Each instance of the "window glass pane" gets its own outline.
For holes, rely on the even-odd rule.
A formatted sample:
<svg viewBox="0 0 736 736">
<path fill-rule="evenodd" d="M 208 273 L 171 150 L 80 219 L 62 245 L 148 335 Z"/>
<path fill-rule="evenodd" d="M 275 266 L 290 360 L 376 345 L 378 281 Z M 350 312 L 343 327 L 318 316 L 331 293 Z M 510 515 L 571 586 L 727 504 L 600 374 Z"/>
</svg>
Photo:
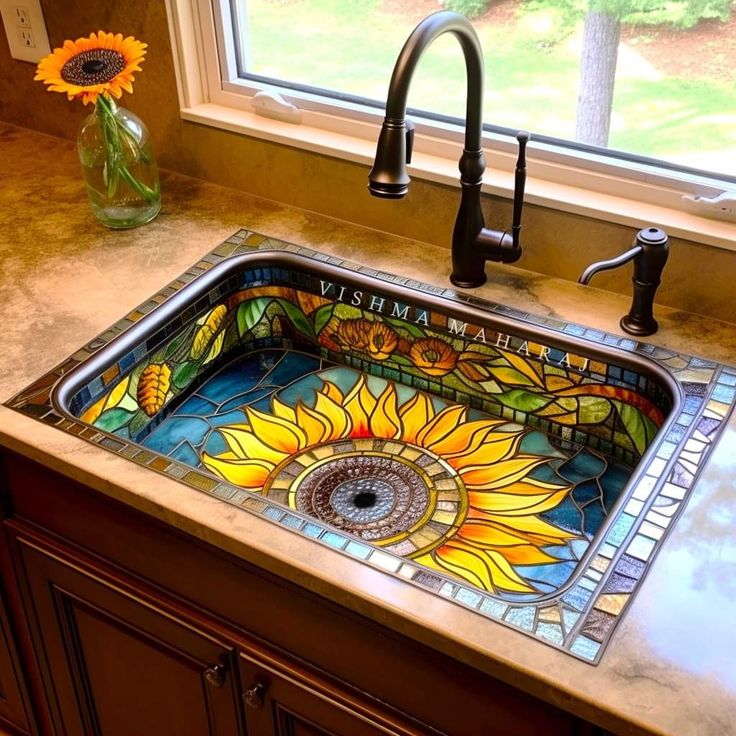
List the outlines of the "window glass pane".
<svg viewBox="0 0 736 736">
<path fill-rule="evenodd" d="M 237 0 L 241 17 L 247 19 L 240 62 L 246 76 L 250 74 L 364 98 L 383 105 L 394 62 L 405 39 L 421 18 L 443 7 L 468 11 L 483 45 L 486 69 L 484 113 L 486 123 L 619 150 L 733 177 L 736 173 L 736 28 L 732 0 L 472 0 L 250 0 Z M 457 41 L 449 35 L 437 39 L 421 61 L 409 94 L 409 106 L 458 117 L 465 115 L 465 68 Z"/>
</svg>

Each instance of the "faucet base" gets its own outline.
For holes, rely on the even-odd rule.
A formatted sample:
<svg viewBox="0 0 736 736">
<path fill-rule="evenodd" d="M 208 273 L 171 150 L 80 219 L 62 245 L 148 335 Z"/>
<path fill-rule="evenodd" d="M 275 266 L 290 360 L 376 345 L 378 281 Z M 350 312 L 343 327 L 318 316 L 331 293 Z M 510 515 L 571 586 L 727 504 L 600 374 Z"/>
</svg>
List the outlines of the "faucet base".
<svg viewBox="0 0 736 736">
<path fill-rule="evenodd" d="M 658 322 L 653 318 L 649 321 L 643 321 L 632 318 L 630 314 L 626 314 L 620 321 L 620 327 L 628 334 L 641 337 L 651 335 L 657 332 L 658 328 Z"/>
<path fill-rule="evenodd" d="M 456 277 L 454 273 L 450 275 L 450 280 L 453 285 L 460 288 L 476 288 L 486 283 L 487 277 L 485 273 L 482 273 L 482 277 L 471 279 L 465 279 Z"/>
</svg>

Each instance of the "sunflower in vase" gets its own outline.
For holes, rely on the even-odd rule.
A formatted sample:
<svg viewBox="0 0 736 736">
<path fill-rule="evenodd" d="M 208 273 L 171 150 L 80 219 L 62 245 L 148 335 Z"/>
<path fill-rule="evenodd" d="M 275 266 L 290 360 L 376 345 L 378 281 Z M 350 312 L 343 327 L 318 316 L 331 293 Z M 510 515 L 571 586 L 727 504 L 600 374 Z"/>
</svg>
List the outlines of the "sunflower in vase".
<svg viewBox="0 0 736 736">
<path fill-rule="evenodd" d="M 132 93 L 134 77 L 144 59 L 146 44 L 133 38 L 101 31 L 75 41 L 68 40 L 39 62 L 35 79 L 48 85 L 49 91 L 66 93 L 69 100 L 80 100 L 85 104 L 94 103 L 94 110 L 83 123 L 77 139 L 78 152 L 93 213 L 104 225 L 116 229 L 133 227 L 151 221 L 160 212 L 161 200 L 158 173 L 147 128 L 139 118 L 115 102 L 124 91 Z"/>
</svg>

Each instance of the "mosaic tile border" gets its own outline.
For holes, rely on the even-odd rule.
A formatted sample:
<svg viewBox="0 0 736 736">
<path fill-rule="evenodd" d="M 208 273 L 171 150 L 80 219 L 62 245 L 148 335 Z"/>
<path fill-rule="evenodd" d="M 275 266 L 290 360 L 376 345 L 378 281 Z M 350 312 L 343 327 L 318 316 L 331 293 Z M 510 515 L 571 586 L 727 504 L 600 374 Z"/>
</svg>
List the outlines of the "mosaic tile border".
<svg viewBox="0 0 736 736">
<path fill-rule="evenodd" d="M 624 613 L 668 531 L 678 517 L 736 401 L 736 367 L 681 354 L 583 326 L 523 312 L 446 288 L 427 285 L 412 279 L 386 273 L 241 229 L 185 272 L 181 276 L 11 400 L 6 405 L 196 488 L 214 495 L 291 530 L 297 532 L 520 631 L 591 664 L 598 663 L 620 617 Z M 645 356 L 659 364 L 677 379 L 685 398 L 678 416 L 669 426 L 664 437 L 656 439 L 656 450 L 645 458 L 645 466 L 604 535 L 571 585 L 546 599 L 527 604 L 506 602 L 388 553 L 246 491 L 240 490 L 211 476 L 63 416 L 53 409 L 49 397 L 55 383 L 200 275 L 227 258 L 258 250 L 286 251 L 455 302 L 469 304 L 485 311 Z M 216 290 L 208 299 L 213 305 L 219 296 Z"/>
</svg>

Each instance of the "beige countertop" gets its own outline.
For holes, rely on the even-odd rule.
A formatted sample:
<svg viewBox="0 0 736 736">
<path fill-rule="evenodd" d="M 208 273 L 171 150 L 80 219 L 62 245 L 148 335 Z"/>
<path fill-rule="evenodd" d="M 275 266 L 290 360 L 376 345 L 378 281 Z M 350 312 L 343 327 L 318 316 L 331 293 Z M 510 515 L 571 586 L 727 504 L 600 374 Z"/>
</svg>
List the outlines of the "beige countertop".
<svg viewBox="0 0 736 736">
<path fill-rule="evenodd" d="M 270 524 L 210 495 L 189 488 L 76 438 L 0 406 L 0 443 L 163 520 L 533 694 L 620 734 L 656 733 L 671 736 L 726 736 L 736 733 L 736 591 L 733 572 L 736 559 L 736 420 L 732 417 L 681 517 L 673 528 L 597 666 L 590 665 L 427 592 Z M 110 231 L 95 222 L 87 204 L 73 146 L 67 142 L 0 123 L 0 300 L 3 330 L 0 357 L 0 402 L 9 398 L 150 296 L 242 226 L 390 272 L 398 272 L 435 285 L 448 285 L 449 251 L 367 230 L 199 181 L 169 174 L 163 175 L 164 208 L 154 223 L 132 231 Z M 627 310 L 629 299 L 517 269 L 489 264 L 489 283 L 476 291 L 480 296 L 541 315 L 548 315 L 617 333 L 619 317 Z M 736 362 L 736 326 L 673 310 L 657 310 L 661 327 L 650 343 L 731 363 Z M 455 213 L 448 212 L 448 239 Z"/>
</svg>

